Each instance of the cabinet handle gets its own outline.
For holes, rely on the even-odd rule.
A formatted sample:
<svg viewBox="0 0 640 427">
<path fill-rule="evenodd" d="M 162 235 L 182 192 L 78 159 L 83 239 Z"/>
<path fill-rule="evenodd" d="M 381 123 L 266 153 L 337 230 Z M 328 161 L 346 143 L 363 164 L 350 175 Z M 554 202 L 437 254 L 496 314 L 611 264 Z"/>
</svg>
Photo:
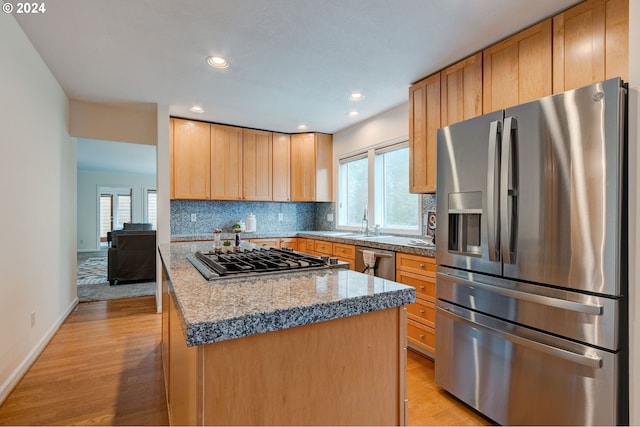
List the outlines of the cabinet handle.
<svg viewBox="0 0 640 427">
<path fill-rule="evenodd" d="M 421 309 L 419 312 L 421 313 L 419 314 L 424 314 L 425 312 L 426 311 Z"/>
<path fill-rule="evenodd" d="M 421 290 L 425 290 L 425 286 L 424 285 L 420 285 L 422 286 L 419 286 L 420 291 Z"/>
<path fill-rule="evenodd" d="M 424 268 L 425 266 L 424 262 L 423 264 L 422 262 L 419 266 L 420 268 Z"/>
<path fill-rule="evenodd" d="M 425 338 L 425 335 L 424 334 L 420 334 L 419 337 L 421 340 Z"/>
</svg>

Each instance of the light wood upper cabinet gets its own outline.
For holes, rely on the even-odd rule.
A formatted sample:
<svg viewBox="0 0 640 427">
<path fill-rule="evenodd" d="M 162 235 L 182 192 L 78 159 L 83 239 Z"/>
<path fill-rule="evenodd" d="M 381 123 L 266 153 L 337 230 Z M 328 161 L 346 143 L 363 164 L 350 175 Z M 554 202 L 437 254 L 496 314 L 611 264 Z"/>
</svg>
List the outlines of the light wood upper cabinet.
<svg viewBox="0 0 640 427">
<path fill-rule="evenodd" d="M 441 72 L 441 126 L 447 126 L 477 116 L 482 115 L 482 53 L 480 52 L 462 61 L 447 68 Z"/>
<path fill-rule="evenodd" d="M 243 191 L 243 199 L 247 200 L 266 201 L 272 200 L 272 132 L 247 129 L 243 129 L 242 156 L 242 167 L 243 175 L 242 179 Z"/>
<path fill-rule="evenodd" d="M 273 195 L 272 199 L 275 201 L 290 201 L 291 197 L 291 136 L 287 134 L 273 133 L 273 157 L 272 180 Z"/>
<path fill-rule="evenodd" d="M 303 202 L 318 201 L 332 201 L 332 136 L 324 134 L 306 133 L 304 134 L 295 134 L 291 136 L 291 200 Z"/>
<path fill-rule="evenodd" d="M 441 125 L 441 108 L 440 103 L 441 91 L 440 72 L 422 80 L 412 85 L 409 91 L 410 112 L 409 117 L 409 153 L 410 193 L 423 193 L 436 192 L 436 158 L 437 130 Z"/>
<path fill-rule="evenodd" d="M 589 0 L 558 15 L 553 18 L 553 92 L 557 93 L 615 77 L 621 77 L 628 81 L 628 0 Z"/>
<path fill-rule="evenodd" d="M 171 158 L 171 197 L 175 199 L 209 199 L 210 193 L 210 125 L 206 123 L 172 118 L 170 122 L 171 134 L 170 142 Z"/>
<path fill-rule="evenodd" d="M 243 165 L 242 160 L 242 145 L 243 129 L 235 127 L 218 125 L 211 125 L 211 199 L 218 200 L 240 200 L 242 197 L 242 177 L 243 173 L 242 169 Z"/>
<path fill-rule="evenodd" d="M 552 20 L 548 19 L 484 50 L 483 55 L 483 113 L 488 113 L 547 96 L 552 93 Z"/>
</svg>

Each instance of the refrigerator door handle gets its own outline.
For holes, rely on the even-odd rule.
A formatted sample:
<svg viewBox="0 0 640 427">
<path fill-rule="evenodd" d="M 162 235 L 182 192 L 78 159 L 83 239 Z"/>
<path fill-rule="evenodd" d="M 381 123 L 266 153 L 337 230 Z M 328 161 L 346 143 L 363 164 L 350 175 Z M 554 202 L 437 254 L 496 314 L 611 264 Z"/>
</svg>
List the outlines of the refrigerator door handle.
<svg viewBox="0 0 640 427">
<path fill-rule="evenodd" d="M 516 260 L 512 258 L 512 249 L 513 219 L 510 214 L 515 211 L 516 195 L 515 189 L 509 190 L 511 176 L 512 180 L 511 182 L 515 183 L 517 175 L 516 164 L 512 163 L 513 149 L 512 131 L 517 129 L 517 120 L 512 117 L 506 117 L 504 121 L 504 126 L 502 134 L 500 171 L 500 198 L 499 202 L 500 216 L 500 249 L 504 263 L 509 264 Z M 509 196 L 513 197 L 512 204 L 509 203 Z M 512 212 L 508 212 L 510 204 L 512 207 Z"/>
<path fill-rule="evenodd" d="M 499 209 L 499 199 L 496 195 L 496 185 L 498 181 L 496 178 L 496 172 L 499 166 L 499 145 L 497 141 L 501 132 L 501 122 L 497 120 L 490 123 L 488 154 L 487 183 L 486 218 L 487 222 L 488 255 L 490 261 L 499 261 L 499 253 L 496 246 L 498 237 L 498 223 L 496 215 Z"/>
<path fill-rule="evenodd" d="M 595 356 L 589 356 L 566 350 L 522 337 L 466 318 L 458 314 L 453 312 L 448 308 L 439 305 L 437 308 L 442 314 L 455 320 L 466 324 L 474 328 L 480 328 L 485 329 L 494 335 L 514 343 L 520 345 L 557 357 L 564 359 L 568 361 L 596 369 L 602 368 L 602 358 Z"/>
<path fill-rule="evenodd" d="M 455 281 L 463 284 L 471 288 L 476 288 L 496 294 L 521 300 L 581 313 L 592 315 L 603 315 L 603 307 L 600 305 L 587 304 L 526 292 L 501 287 L 477 281 L 473 281 L 453 275 L 439 272 L 436 277 L 444 281 Z"/>
</svg>

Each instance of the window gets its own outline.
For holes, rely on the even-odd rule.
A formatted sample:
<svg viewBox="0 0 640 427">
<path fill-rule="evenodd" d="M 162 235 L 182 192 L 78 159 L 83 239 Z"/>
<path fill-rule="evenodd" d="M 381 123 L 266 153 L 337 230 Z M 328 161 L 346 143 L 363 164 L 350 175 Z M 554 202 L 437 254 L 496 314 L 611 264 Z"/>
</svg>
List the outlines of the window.
<svg viewBox="0 0 640 427">
<path fill-rule="evenodd" d="M 366 154 L 354 158 L 350 158 L 340 162 L 339 171 L 339 197 L 340 205 L 338 211 L 339 219 L 338 217 L 339 225 L 362 226 L 364 210 L 368 205 L 368 159 Z"/>
<path fill-rule="evenodd" d="M 408 143 L 403 143 L 374 148 L 341 160 L 338 173 L 338 227 L 361 229 L 364 225 L 364 213 L 367 208 L 370 227 L 379 224 L 384 232 L 407 233 L 412 234 L 420 232 L 420 200 L 418 195 L 409 193 L 409 175 L 408 170 L 409 160 Z"/>
<path fill-rule="evenodd" d="M 146 189 L 145 222 L 152 223 L 154 231 L 157 230 L 157 194 L 156 190 Z"/>
</svg>

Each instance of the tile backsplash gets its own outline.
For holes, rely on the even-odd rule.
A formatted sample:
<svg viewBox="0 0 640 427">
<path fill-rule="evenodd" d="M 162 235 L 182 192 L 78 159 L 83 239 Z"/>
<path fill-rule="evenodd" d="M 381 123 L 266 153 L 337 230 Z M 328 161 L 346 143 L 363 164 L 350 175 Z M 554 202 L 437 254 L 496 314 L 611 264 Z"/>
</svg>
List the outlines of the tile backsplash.
<svg viewBox="0 0 640 427">
<path fill-rule="evenodd" d="M 171 235 L 211 234 L 214 228 L 220 228 L 227 232 L 231 232 L 232 225 L 241 220 L 246 222 L 246 216 L 251 213 L 256 215 L 257 233 L 271 233 L 310 230 L 331 230 L 335 229 L 335 223 L 327 221 L 327 214 L 335 214 L 334 203 L 329 202 L 303 203 L 281 202 L 214 201 L 171 200 Z M 435 195 L 429 194 L 423 194 L 421 218 L 430 210 L 435 211 L 436 205 Z M 422 235 L 426 234 L 426 224 L 422 225 Z M 195 221 L 191 221 L 193 215 L 195 215 Z"/>
<path fill-rule="evenodd" d="M 275 233 L 285 231 L 312 230 L 330 230 L 334 228 L 334 224 L 326 221 L 327 214 L 333 210 L 333 203 L 250 202 L 244 201 L 206 201 L 171 200 L 171 235 L 200 234 L 211 233 L 214 228 L 220 228 L 227 232 L 231 232 L 232 225 L 241 220 L 246 222 L 246 216 L 251 213 L 256 216 L 256 232 L 261 233 Z M 195 213 L 195 221 L 190 220 Z"/>
</svg>

